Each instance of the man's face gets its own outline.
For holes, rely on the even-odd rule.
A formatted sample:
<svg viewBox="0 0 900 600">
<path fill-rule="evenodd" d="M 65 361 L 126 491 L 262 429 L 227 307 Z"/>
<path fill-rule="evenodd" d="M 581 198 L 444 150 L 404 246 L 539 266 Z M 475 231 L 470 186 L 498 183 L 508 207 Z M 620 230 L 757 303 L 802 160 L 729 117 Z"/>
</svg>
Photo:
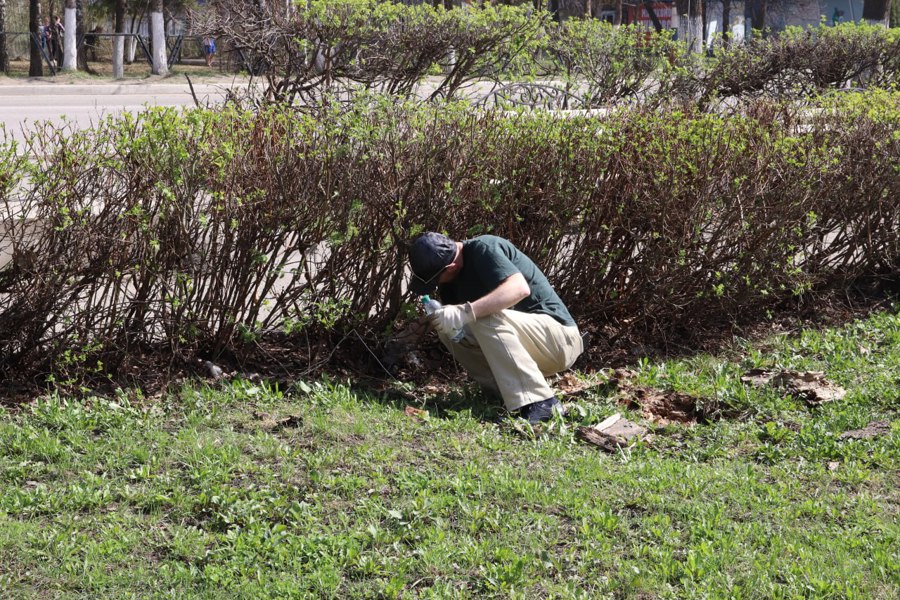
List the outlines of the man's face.
<svg viewBox="0 0 900 600">
<path fill-rule="evenodd" d="M 458 247 L 454 261 L 443 270 L 440 275 L 438 280 L 439 284 L 445 284 L 454 280 L 458 274 L 462 267 L 462 253 Z"/>
<path fill-rule="evenodd" d="M 456 276 L 458 269 L 454 269 L 455 265 L 451 265 L 442 272 L 438 280 L 439 284 L 445 284 L 451 282 Z"/>
</svg>

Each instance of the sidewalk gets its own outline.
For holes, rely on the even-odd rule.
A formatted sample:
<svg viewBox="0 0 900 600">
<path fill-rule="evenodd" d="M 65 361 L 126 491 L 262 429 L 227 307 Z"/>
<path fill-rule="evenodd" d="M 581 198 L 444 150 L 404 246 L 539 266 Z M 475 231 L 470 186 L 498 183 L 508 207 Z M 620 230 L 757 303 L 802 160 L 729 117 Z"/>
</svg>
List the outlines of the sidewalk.
<svg viewBox="0 0 900 600">
<path fill-rule="evenodd" d="M 88 77 L 81 74 L 62 74 L 54 77 L 20 78 L 0 76 L 0 96 L 6 97 L 50 94 L 57 95 L 145 95 L 149 92 L 159 94 L 190 92 L 190 87 L 187 79 L 183 74 L 114 80 L 110 78 Z M 241 75 L 229 75 L 217 77 L 205 76 L 191 78 L 194 89 L 219 90 L 230 88 L 244 88 L 251 82 L 248 77 Z"/>
</svg>

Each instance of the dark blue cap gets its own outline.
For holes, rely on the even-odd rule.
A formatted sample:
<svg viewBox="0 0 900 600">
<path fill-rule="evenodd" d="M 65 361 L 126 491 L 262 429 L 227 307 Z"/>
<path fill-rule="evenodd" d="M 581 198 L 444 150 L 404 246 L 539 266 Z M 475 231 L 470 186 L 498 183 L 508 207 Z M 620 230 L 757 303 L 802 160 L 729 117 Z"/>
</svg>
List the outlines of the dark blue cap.
<svg viewBox="0 0 900 600">
<path fill-rule="evenodd" d="M 409 258 L 413 273 L 409 288 L 415 293 L 421 295 L 430 293 L 437 287 L 439 276 L 447 266 L 451 264 L 456 257 L 457 247 L 455 242 L 443 234 L 432 232 L 428 232 L 416 239 L 412 244 L 409 250 Z"/>
</svg>

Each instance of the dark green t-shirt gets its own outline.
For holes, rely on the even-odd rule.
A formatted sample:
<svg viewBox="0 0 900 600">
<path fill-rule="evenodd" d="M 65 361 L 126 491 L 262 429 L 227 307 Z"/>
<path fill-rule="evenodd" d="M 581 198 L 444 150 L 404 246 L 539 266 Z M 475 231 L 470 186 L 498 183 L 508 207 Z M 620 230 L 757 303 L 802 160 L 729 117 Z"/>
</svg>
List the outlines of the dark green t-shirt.
<svg viewBox="0 0 900 600">
<path fill-rule="evenodd" d="M 565 305 L 553 289 L 546 277 L 530 258 L 516 248 L 511 242 L 498 236 L 484 235 L 463 242 L 463 268 L 452 282 L 440 285 L 440 299 L 447 304 L 459 304 L 479 299 L 493 290 L 507 278 L 517 273 L 521 273 L 530 287 L 531 294 L 511 308 L 515 310 L 528 313 L 548 314 L 564 325 L 576 325 Z"/>
</svg>

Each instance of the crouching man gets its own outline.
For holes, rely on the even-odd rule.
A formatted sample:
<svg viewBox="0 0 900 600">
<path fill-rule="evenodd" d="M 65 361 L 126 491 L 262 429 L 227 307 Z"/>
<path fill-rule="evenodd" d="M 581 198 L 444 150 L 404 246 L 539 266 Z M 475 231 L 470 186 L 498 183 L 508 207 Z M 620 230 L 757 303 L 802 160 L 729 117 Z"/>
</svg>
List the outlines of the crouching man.
<svg viewBox="0 0 900 600">
<path fill-rule="evenodd" d="M 417 238 L 409 248 L 409 257 L 413 274 L 409 288 L 416 294 L 432 294 L 437 287 L 442 306 L 430 317 L 441 341 L 475 381 L 502 397 L 506 409 L 533 423 L 549 420 L 560 405 L 545 377 L 569 369 L 584 349 L 578 328 L 565 305 L 535 263 L 508 240 L 487 234 L 460 243 L 438 233 L 430 232 Z M 464 339 L 455 343 L 450 337 L 462 328 L 466 334 Z"/>
</svg>

